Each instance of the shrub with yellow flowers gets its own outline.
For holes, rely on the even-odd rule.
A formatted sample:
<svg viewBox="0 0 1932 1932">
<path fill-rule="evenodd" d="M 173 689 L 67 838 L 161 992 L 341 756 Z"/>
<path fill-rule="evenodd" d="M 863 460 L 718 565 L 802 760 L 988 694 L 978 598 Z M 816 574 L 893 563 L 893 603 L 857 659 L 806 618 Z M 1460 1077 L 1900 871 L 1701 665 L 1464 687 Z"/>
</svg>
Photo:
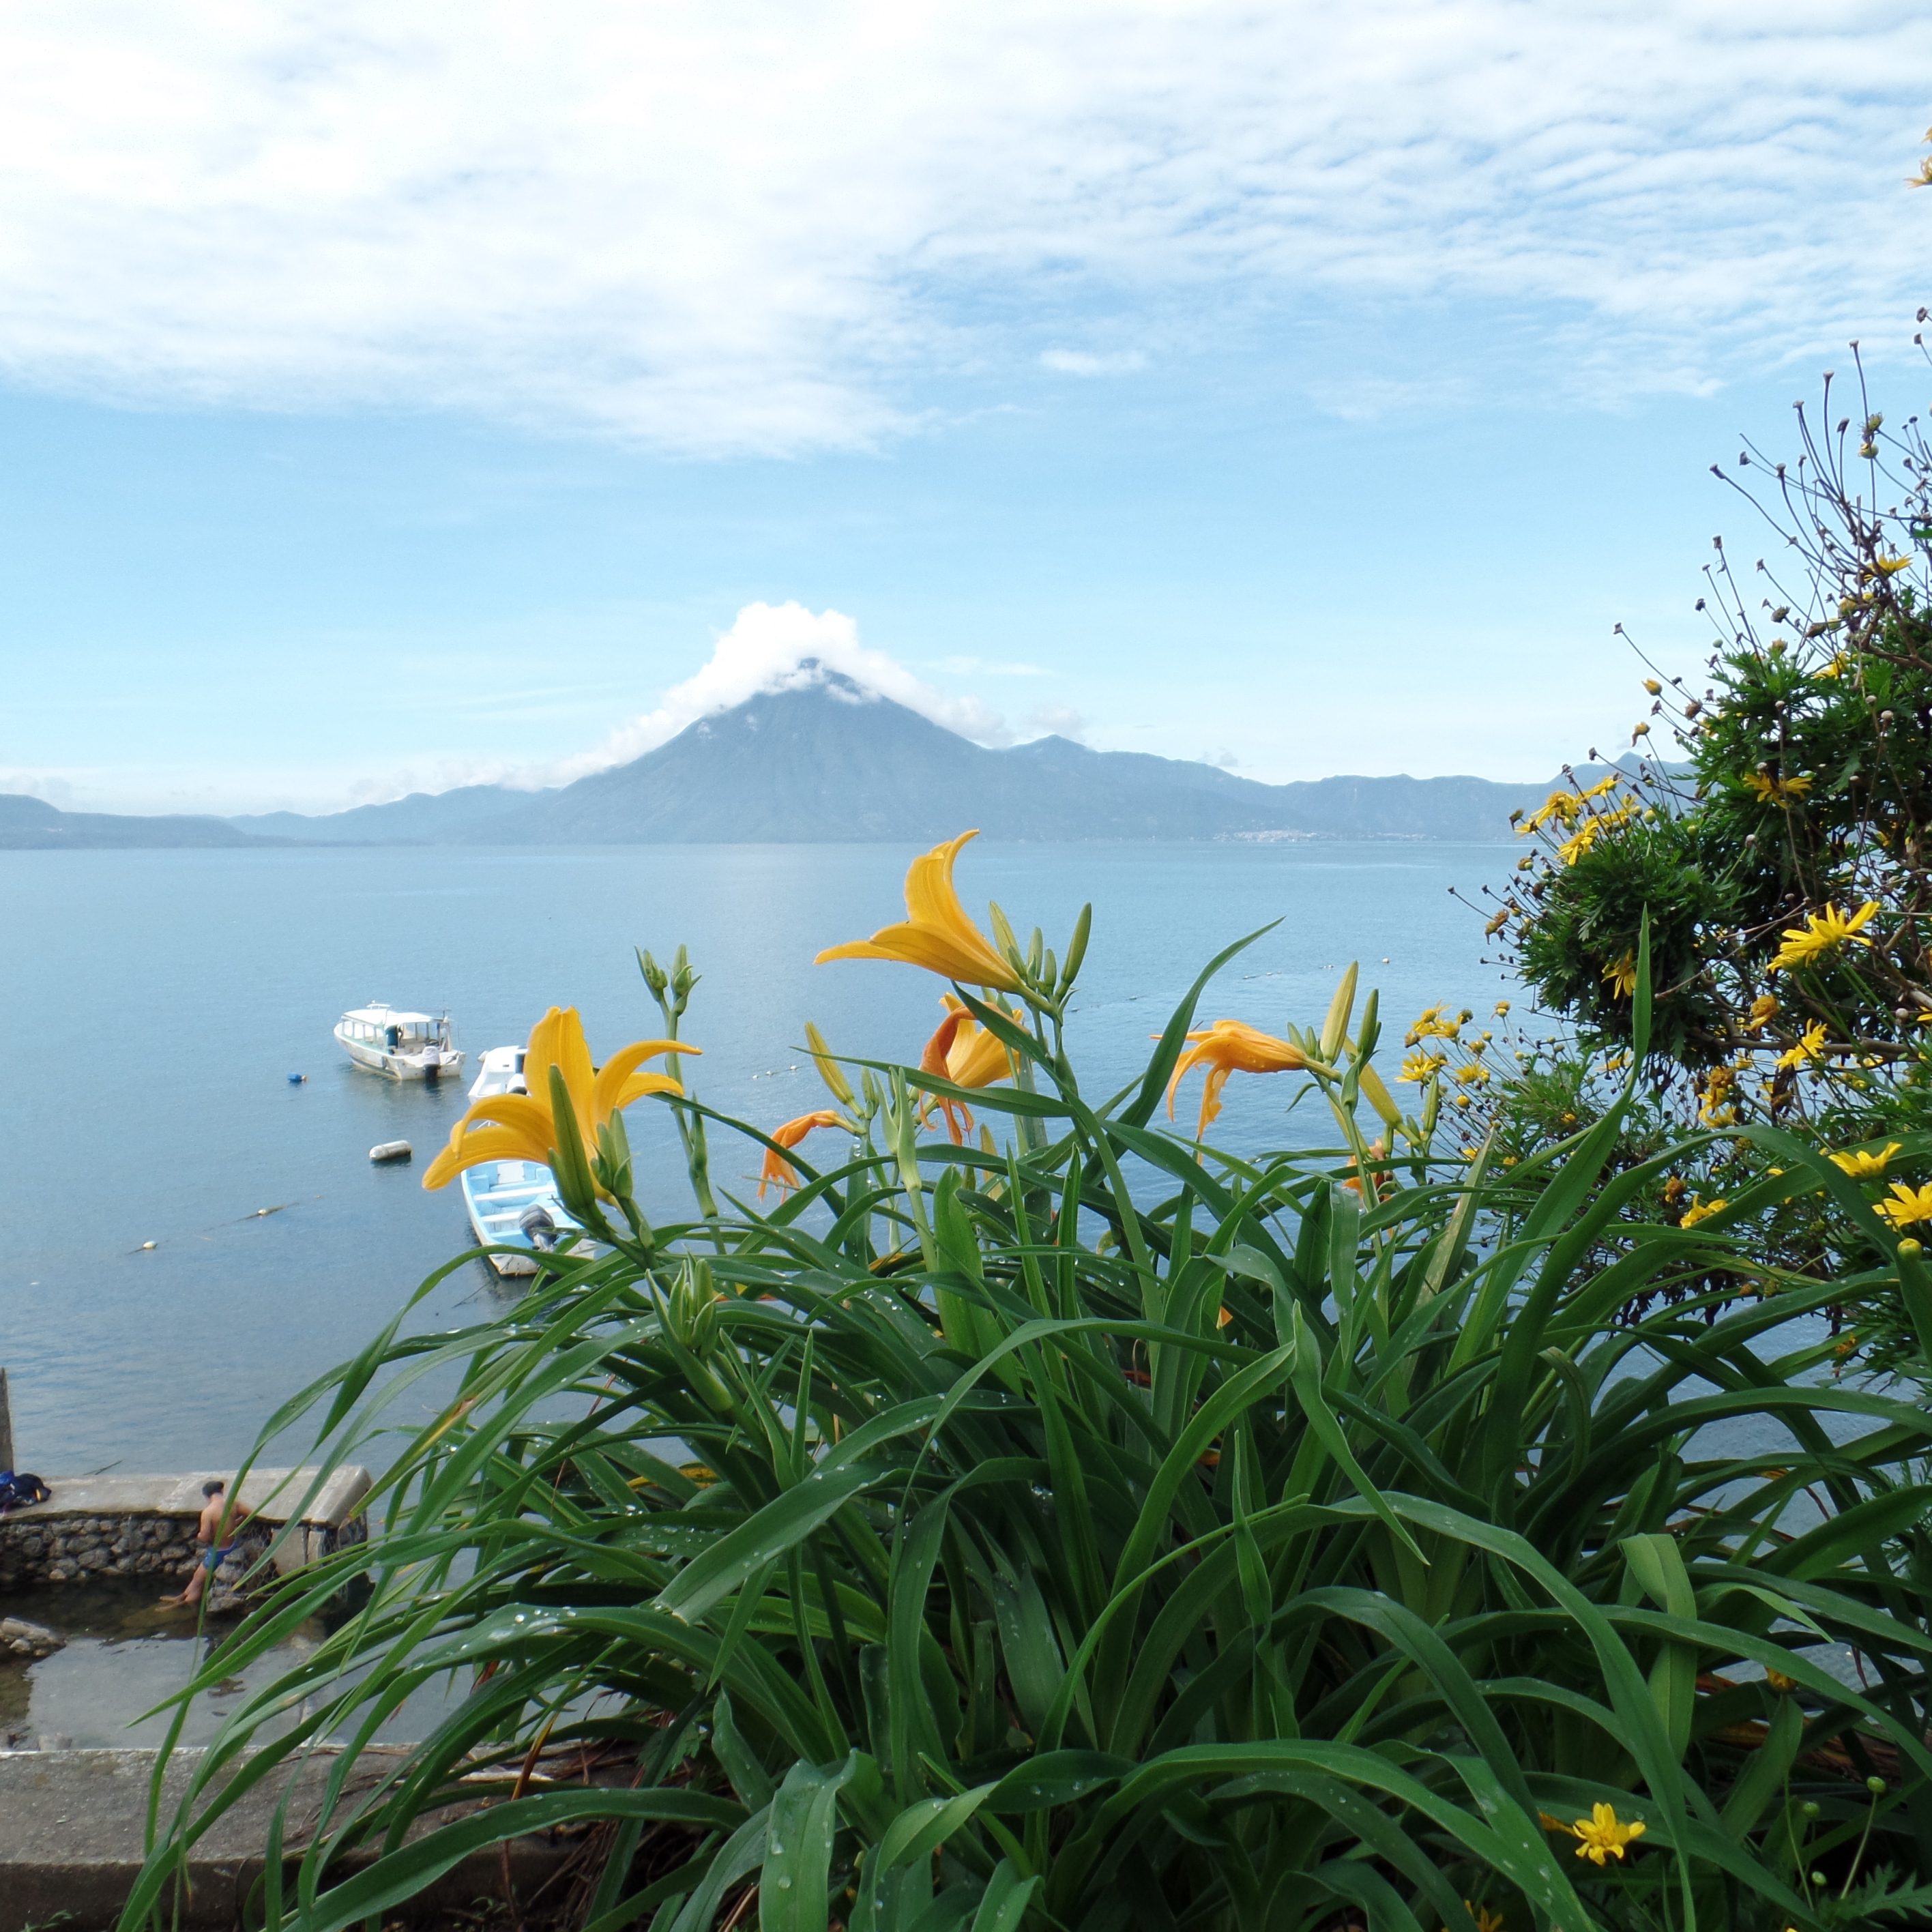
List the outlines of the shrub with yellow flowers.
<svg viewBox="0 0 1932 1932">
<path fill-rule="evenodd" d="M 1886 1186 L 1924 1184 L 1932 1144 L 1932 442 L 1917 418 L 1894 428 L 1872 404 L 1859 364 L 1852 407 L 1828 376 L 1821 416 L 1801 407 L 1792 460 L 1780 462 L 1749 443 L 1718 472 L 1778 539 L 1746 566 L 1718 537 L 1698 605 L 1714 632 L 1702 686 L 1650 666 L 1631 758 L 1574 777 L 1517 825 L 1526 849 L 1489 923 L 1542 1009 L 1570 1030 L 1533 1050 L 1531 1066 L 1495 1096 L 1501 1134 L 1514 1145 L 1547 1138 L 1550 1089 L 1568 1088 L 1570 1112 L 1588 1115 L 1596 1059 L 1629 1050 L 1639 940 L 1648 930 L 1654 1016 L 1645 1102 L 1630 1116 L 1633 1162 L 1665 1140 L 1700 1130 L 1720 1138 L 1674 1178 L 1708 1202 L 1777 1162 L 1756 1133 L 1775 1128 L 1823 1154 L 1890 1143 Z M 1781 1264 L 1855 1274 L 1862 1250 L 1837 1217 L 1808 1198 L 1766 1209 L 1754 1238 Z M 1869 1204 L 1888 1226 L 1918 1202 L 1882 1192 L 1872 1174 Z M 1898 1320 L 1859 1324 L 1902 1346 Z"/>
</svg>

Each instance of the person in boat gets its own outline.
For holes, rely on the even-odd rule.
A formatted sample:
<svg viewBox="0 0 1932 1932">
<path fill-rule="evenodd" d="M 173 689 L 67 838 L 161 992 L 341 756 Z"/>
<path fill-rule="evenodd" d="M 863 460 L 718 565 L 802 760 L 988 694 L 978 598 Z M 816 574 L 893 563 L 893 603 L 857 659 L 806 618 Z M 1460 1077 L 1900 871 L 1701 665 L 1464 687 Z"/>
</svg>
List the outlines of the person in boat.
<svg viewBox="0 0 1932 1932">
<path fill-rule="evenodd" d="M 202 1485 L 205 1502 L 196 1526 L 197 1562 L 184 1592 L 161 1599 L 165 1605 L 192 1607 L 200 1602 L 214 1574 L 238 1545 L 237 1531 L 253 1514 L 238 1502 L 229 1503 L 225 1480 L 215 1478 Z"/>
</svg>

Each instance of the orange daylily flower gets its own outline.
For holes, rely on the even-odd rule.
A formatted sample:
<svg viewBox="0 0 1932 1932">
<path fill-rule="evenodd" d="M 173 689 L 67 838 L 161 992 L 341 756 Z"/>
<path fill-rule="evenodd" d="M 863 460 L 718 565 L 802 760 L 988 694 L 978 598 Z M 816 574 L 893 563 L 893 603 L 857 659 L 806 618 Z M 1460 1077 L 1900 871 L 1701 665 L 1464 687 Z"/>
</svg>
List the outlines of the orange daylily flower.
<svg viewBox="0 0 1932 1932">
<path fill-rule="evenodd" d="M 1170 1119 L 1173 1118 L 1175 1091 L 1182 1079 L 1197 1064 L 1208 1066 L 1197 1138 L 1220 1113 L 1220 1092 L 1234 1071 L 1260 1073 L 1304 1070 L 1310 1063 L 1300 1048 L 1238 1021 L 1224 1018 L 1204 1030 L 1190 1032 L 1186 1037 L 1192 1043 L 1179 1058 L 1168 1086 L 1166 1103 Z"/>
<path fill-rule="evenodd" d="M 552 1006 L 532 1029 L 525 1058 L 526 1093 L 498 1094 L 475 1101 L 453 1126 L 448 1144 L 423 1174 L 424 1189 L 440 1189 L 465 1169 L 501 1160 L 521 1160 L 553 1166 L 558 1136 L 551 1106 L 550 1068 L 560 1069 L 586 1153 L 595 1154 L 598 1130 L 618 1112 L 646 1094 L 683 1092 L 679 1081 L 668 1075 L 638 1072 L 642 1061 L 665 1054 L 697 1055 L 701 1049 L 668 1039 L 635 1042 L 618 1051 L 599 1070 L 593 1068 L 578 1010 Z"/>
<path fill-rule="evenodd" d="M 978 832 L 974 830 L 938 847 L 912 862 L 905 881 L 908 921 L 881 928 L 868 940 L 850 942 L 820 952 L 814 964 L 844 959 L 880 959 L 915 964 L 956 982 L 1017 993 L 1022 989 L 1018 974 L 964 911 L 952 882 L 953 868 L 961 848 Z"/>
<path fill-rule="evenodd" d="M 1369 1163 L 1365 1170 L 1372 1180 L 1377 1199 L 1382 1197 L 1387 1175 L 1385 1169 L 1378 1164 L 1387 1158 L 1388 1148 L 1383 1139 L 1378 1138 L 1370 1144 L 1368 1150 Z M 1359 1175 L 1345 1179 L 1342 1185 L 1360 1196 L 1363 1191 L 1362 1180 Z"/>
<path fill-rule="evenodd" d="M 777 1127 L 770 1136 L 782 1149 L 796 1148 L 809 1132 L 820 1128 L 838 1126 L 850 1130 L 850 1124 L 834 1110 L 821 1109 L 800 1116 Z M 758 1196 L 762 1200 L 769 1186 L 776 1184 L 782 1192 L 802 1185 L 797 1172 L 777 1150 L 766 1150 L 758 1183 Z"/>
<path fill-rule="evenodd" d="M 948 1013 L 925 1046 L 920 1065 L 921 1072 L 944 1078 L 958 1087 L 978 1090 L 1012 1076 L 1014 1070 L 1010 1052 L 992 1034 L 977 1024 L 956 996 L 943 996 Z M 922 1118 L 928 1118 L 935 1108 L 944 1114 L 950 1138 L 956 1145 L 963 1144 L 964 1132 L 970 1131 L 974 1123 L 969 1108 L 950 1096 L 935 1096 L 925 1102 Z M 1010 1016 L 1018 1024 L 1018 1016 Z"/>
</svg>

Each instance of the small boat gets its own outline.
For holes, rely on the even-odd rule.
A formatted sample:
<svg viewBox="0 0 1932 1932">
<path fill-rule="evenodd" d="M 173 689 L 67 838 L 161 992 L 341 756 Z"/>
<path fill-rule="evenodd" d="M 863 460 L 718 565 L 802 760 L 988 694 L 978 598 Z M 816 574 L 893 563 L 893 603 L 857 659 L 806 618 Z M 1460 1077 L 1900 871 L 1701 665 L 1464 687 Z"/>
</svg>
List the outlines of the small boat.
<svg viewBox="0 0 1932 1932">
<path fill-rule="evenodd" d="M 460 1181 L 466 1210 L 476 1238 L 484 1246 L 520 1249 L 525 1252 L 490 1253 L 486 1258 L 500 1275 L 527 1276 L 537 1272 L 538 1253 L 554 1251 L 562 1236 L 581 1229 L 563 1206 L 550 1168 L 526 1160 L 485 1162 L 463 1172 Z M 480 1057 L 478 1076 L 468 1092 L 472 1102 L 497 1094 L 527 1092 L 524 1072 L 526 1048 L 520 1045 L 488 1049 Z M 584 1252 L 590 1244 L 580 1241 L 576 1251 Z"/>
<path fill-rule="evenodd" d="M 346 1012 L 334 1029 L 334 1036 L 356 1066 L 397 1079 L 431 1079 L 460 1072 L 465 1055 L 454 1048 L 449 1016 L 396 1010 L 379 1001 Z"/>
</svg>

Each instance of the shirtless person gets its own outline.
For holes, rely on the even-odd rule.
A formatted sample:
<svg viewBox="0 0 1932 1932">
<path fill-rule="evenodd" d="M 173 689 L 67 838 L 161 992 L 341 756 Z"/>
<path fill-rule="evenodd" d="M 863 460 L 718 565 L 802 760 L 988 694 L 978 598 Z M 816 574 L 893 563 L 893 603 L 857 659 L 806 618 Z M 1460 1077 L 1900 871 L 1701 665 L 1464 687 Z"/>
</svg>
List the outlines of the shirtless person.
<svg viewBox="0 0 1932 1932">
<path fill-rule="evenodd" d="M 236 1546 L 236 1532 L 253 1513 L 237 1502 L 231 1506 L 227 1500 L 226 1482 L 217 1478 L 202 1485 L 205 1502 L 196 1530 L 199 1559 L 186 1589 L 178 1595 L 164 1596 L 160 1601 L 166 1606 L 192 1607 L 199 1603 L 214 1574 Z M 218 1544 L 217 1538 L 224 1532 L 224 1512 L 226 1515 L 225 1531 L 230 1540 L 226 1545 Z"/>
</svg>

